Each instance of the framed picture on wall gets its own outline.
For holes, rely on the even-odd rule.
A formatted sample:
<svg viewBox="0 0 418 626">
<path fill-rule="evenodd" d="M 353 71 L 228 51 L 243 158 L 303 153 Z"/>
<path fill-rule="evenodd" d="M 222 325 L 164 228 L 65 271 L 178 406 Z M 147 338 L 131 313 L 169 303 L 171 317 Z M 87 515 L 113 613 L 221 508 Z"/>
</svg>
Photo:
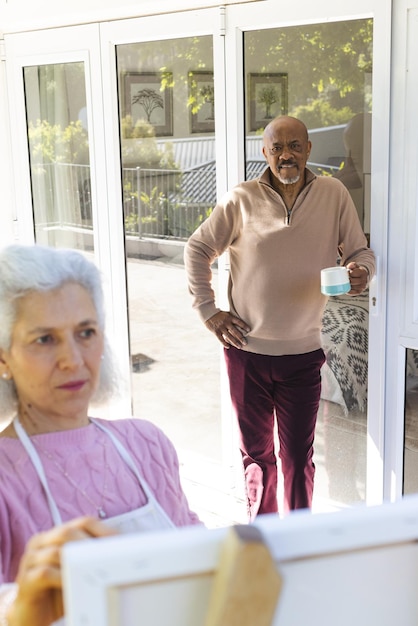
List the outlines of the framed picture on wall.
<svg viewBox="0 0 418 626">
<path fill-rule="evenodd" d="M 214 101 L 214 81 L 213 72 L 207 71 L 190 71 L 188 75 L 189 81 L 189 96 L 190 120 L 190 127 L 191 133 L 214 132 L 215 128 Z"/>
<path fill-rule="evenodd" d="M 249 95 L 248 99 L 249 103 L 249 131 L 256 131 L 264 128 L 275 116 L 280 115 L 287 114 L 288 108 L 288 73 L 249 73 Z"/>
<path fill-rule="evenodd" d="M 172 86 L 173 84 L 171 72 L 127 72 L 124 76 L 124 115 L 130 115 L 132 120 L 132 126 L 134 127 L 138 120 L 144 120 L 154 127 L 156 136 L 169 136 L 173 135 L 173 101 Z"/>
</svg>

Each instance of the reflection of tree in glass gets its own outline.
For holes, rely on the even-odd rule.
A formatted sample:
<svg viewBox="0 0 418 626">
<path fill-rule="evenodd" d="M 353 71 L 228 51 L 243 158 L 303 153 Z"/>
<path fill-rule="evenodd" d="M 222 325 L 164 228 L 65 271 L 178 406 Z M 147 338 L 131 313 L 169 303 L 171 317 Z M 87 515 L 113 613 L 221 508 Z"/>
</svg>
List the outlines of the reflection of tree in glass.
<svg viewBox="0 0 418 626">
<path fill-rule="evenodd" d="M 132 105 L 137 104 L 141 105 L 143 108 L 147 117 L 147 121 L 151 123 L 151 115 L 154 110 L 158 108 L 164 109 L 164 101 L 162 96 L 154 90 L 149 88 L 144 88 L 132 96 Z"/>
<path fill-rule="evenodd" d="M 272 86 L 268 86 L 261 89 L 258 94 L 257 101 L 261 104 L 265 106 L 265 110 L 264 119 L 270 119 L 273 117 L 271 113 L 271 109 L 272 105 L 278 101 L 278 93 L 276 88 Z"/>
<path fill-rule="evenodd" d="M 245 32 L 246 63 L 252 64 L 252 58 L 265 59 L 266 63 L 263 72 L 273 72 L 288 73 L 291 78 L 291 87 L 288 92 L 288 114 L 301 118 L 310 129 L 347 123 L 356 113 L 365 111 L 370 112 L 372 107 L 371 84 L 369 79 L 372 75 L 373 63 L 373 19 L 359 19 L 319 24 L 293 26 Z"/>
<path fill-rule="evenodd" d="M 213 120 L 214 120 L 214 87 L 210 85 L 209 85 L 202 87 L 200 90 L 200 94 L 204 102 L 206 102 L 210 105 L 211 109 L 210 113 L 206 119 Z"/>
</svg>

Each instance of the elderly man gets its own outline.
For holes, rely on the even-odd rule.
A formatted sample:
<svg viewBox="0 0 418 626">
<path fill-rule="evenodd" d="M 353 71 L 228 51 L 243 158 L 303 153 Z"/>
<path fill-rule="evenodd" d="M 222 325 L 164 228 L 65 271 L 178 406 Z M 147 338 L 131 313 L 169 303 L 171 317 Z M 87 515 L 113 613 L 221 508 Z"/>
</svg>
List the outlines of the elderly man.
<svg viewBox="0 0 418 626">
<path fill-rule="evenodd" d="M 338 263 L 349 268 L 351 295 L 361 294 L 375 271 L 375 254 L 369 249 L 350 195 L 342 183 L 332 177 L 318 176 L 305 167 L 312 147 L 306 126 L 296 118 L 281 116 L 271 121 L 265 129 L 263 137 L 263 153 L 268 166 L 259 178 L 241 183 L 224 196 L 207 219 L 189 239 L 184 253 L 190 291 L 201 319 L 224 346 L 232 402 L 238 421 L 250 520 L 258 514 L 278 511 L 277 492 L 277 466 L 274 442 L 275 419 L 278 427 L 279 451 L 284 481 L 284 511 L 311 507 L 314 481 L 313 443 L 321 389 L 320 370 L 325 358 L 321 345 L 321 321 L 327 298 L 320 291 L 320 270 Z M 211 263 L 227 249 L 230 257 L 229 311 L 222 311 L 216 305 L 211 284 Z"/>
</svg>

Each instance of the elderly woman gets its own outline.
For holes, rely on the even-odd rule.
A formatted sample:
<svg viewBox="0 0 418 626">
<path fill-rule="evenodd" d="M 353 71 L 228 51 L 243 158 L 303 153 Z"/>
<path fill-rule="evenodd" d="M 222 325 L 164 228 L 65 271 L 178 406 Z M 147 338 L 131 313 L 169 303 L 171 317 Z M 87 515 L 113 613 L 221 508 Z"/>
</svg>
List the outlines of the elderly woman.
<svg viewBox="0 0 418 626">
<path fill-rule="evenodd" d="M 54 589 L 60 590 L 59 547 L 68 540 L 105 535 L 114 532 L 130 532 L 200 523 L 197 517 L 190 509 L 180 483 L 178 461 L 173 445 L 158 428 L 149 422 L 136 419 L 103 420 L 89 416 L 89 405 L 109 400 L 117 385 L 104 332 L 103 293 L 98 269 L 79 252 L 35 246 L 12 245 L 0 252 L 0 418 L 10 417 L 10 423 L 0 434 L 0 582 L 5 593 L 0 597 L 0 622 L 12 626 L 47 626 L 62 615 L 59 592 L 57 603 Z"/>
</svg>

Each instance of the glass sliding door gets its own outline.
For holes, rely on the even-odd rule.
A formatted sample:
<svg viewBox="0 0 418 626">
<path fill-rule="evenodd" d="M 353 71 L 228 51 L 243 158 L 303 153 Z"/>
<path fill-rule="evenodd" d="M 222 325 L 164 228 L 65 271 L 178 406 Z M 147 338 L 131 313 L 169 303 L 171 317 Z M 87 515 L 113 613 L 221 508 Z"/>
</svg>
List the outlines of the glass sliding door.
<svg viewBox="0 0 418 626">
<path fill-rule="evenodd" d="M 228 164 L 234 183 L 259 176 L 266 166 L 262 150 L 262 132 L 269 121 L 278 115 L 287 114 L 302 119 L 308 128 L 312 146 L 308 167 L 317 174 L 335 177 L 342 181 L 350 193 L 368 242 L 379 258 L 386 248 L 389 104 L 389 55 L 382 56 L 375 53 L 390 34 L 389 3 L 355 1 L 343 8 L 324 0 L 314 4 L 302 2 L 296 7 L 287 7 L 285 15 L 271 0 L 267 0 L 259 7 L 230 7 L 226 40 L 227 84 L 235 83 L 227 103 L 232 109 L 227 118 L 228 127 L 236 130 L 238 150 L 230 152 Z M 323 388 L 315 442 L 315 471 L 314 510 L 326 510 L 368 501 L 380 502 L 383 496 L 383 433 L 385 317 L 381 299 L 385 296 L 379 274 L 364 294 L 355 298 L 344 296 L 330 299 L 324 315 L 322 339 L 327 361 L 322 371 Z M 234 116 L 234 107 L 238 110 L 238 122 Z"/>
<path fill-rule="evenodd" d="M 84 62 L 43 65 L 24 67 L 24 85 L 26 101 L 26 108 L 35 238 L 38 243 L 59 247 L 69 247 L 84 250 L 93 250 L 89 140 L 87 121 L 86 96 Z"/>
<path fill-rule="evenodd" d="M 212 209 L 216 200 L 214 80 L 212 36 L 205 36 L 117 46 L 117 55 L 122 165 L 123 203 L 126 236 L 130 254 L 144 255 L 144 248 L 152 249 L 152 242 L 184 242 Z M 164 256 L 164 246 L 155 246 L 157 256 Z"/>
<path fill-rule="evenodd" d="M 179 452 L 184 476 L 203 485 L 219 485 L 222 480 L 223 450 L 220 361 L 220 346 L 193 310 L 183 264 L 184 245 L 190 235 L 215 207 L 218 183 L 217 176 L 217 98 L 215 56 L 213 34 L 194 35 L 192 26 L 189 36 L 170 36 L 154 41 L 132 41 L 115 45 L 116 56 L 122 195 L 128 305 L 133 413 L 156 423 L 169 435 Z M 135 29 L 128 22 L 125 33 L 121 24 L 117 32 L 109 26 L 109 37 L 127 39 Z M 166 23 L 159 20 L 159 32 L 175 32 L 172 20 Z M 213 269 L 214 289 L 218 290 L 218 267 L 216 263 Z M 183 19 L 180 30 L 185 31 Z"/>
<path fill-rule="evenodd" d="M 255 178 L 267 167 L 262 152 L 262 131 L 276 115 L 288 114 L 302 120 L 308 128 L 312 146 L 308 167 L 316 174 L 338 178 L 348 187 L 362 224 L 370 241 L 370 179 L 373 43 L 373 19 L 364 19 L 327 23 L 309 24 L 244 32 L 244 59 L 246 179 Z M 346 295 L 330 298 L 324 315 L 322 339 L 327 361 L 322 370 L 322 397 L 317 430 L 315 450 L 317 467 L 315 489 L 316 500 L 340 506 L 366 500 L 367 407 L 369 296 L 366 292 L 355 299 Z"/>
</svg>

